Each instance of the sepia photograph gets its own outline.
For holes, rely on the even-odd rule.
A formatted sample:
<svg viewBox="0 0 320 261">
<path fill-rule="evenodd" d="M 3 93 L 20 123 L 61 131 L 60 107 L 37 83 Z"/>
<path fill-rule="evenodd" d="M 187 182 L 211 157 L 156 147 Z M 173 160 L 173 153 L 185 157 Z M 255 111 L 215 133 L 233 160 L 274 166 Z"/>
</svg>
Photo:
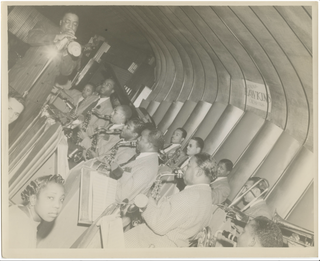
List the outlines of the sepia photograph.
<svg viewBox="0 0 320 261">
<path fill-rule="evenodd" d="M 2 258 L 219 258 L 257 258 L 282 257 L 313 258 L 318 256 L 318 110 L 318 2 L 130 2 L 126 3 L 106 2 L 27 2 L 2 2 L 2 70 Z"/>
</svg>

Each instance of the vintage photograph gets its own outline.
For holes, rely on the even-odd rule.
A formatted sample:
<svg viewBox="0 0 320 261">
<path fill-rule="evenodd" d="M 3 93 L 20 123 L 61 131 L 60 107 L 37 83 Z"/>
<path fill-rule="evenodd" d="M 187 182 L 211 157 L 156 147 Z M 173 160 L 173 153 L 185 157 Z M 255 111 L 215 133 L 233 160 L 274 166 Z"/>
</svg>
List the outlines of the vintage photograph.
<svg viewBox="0 0 320 261">
<path fill-rule="evenodd" d="M 317 109 L 317 37 L 318 9 L 317 2 L 284 2 L 190 3 L 100 4 L 87 2 L 66 4 L 2 2 L 2 185 L 2 255 L 6 258 L 48 257 L 97 257 L 101 258 L 124 257 L 317 257 L 318 251 Z"/>
</svg>

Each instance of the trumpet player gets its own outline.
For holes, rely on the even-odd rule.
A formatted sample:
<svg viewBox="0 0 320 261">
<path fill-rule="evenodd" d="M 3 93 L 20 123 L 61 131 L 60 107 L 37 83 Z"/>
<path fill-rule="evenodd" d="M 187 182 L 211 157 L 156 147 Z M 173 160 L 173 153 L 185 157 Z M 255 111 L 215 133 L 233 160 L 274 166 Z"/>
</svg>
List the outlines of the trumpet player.
<svg viewBox="0 0 320 261">
<path fill-rule="evenodd" d="M 155 247 L 189 247 L 189 238 L 194 236 L 204 227 L 208 225 L 212 211 L 211 194 L 210 182 L 215 178 L 216 172 L 216 163 L 211 159 L 209 154 L 201 153 L 193 156 L 187 165 L 187 169 L 183 176 L 184 181 L 187 186 L 184 190 L 169 197 L 165 198 L 157 203 L 152 197 L 149 197 L 147 206 L 142 215 L 146 222 L 128 231 L 124 234 L 125 240 L 125 246 L 128 248 L 147 248 L 152 245 Z"/>
<path fill-rule="evenodd" d="M 26 108 L 21 118 L 15 123 L 14 130 L 10 131 L 10 135 L 18 135 L 33 119 L 39 112 L 51 90 L 54 85 L 56 77 L 60 74 L 66 76 L 71 75 L 74 70 L 80 69 L 80 61 L 81 57 L 75 57 L 66 50 L 67 43 L 77 38 L 75 35 L 77 31 L 79 23 L 79 17 L 73 12 L 68 12 L 63 15 L 60 21 L 59 27 L 47 23 L 43 21 L 39 21 L 28 33 L 26 39 L 30 47 L 22 59 L 21 59 L 10 69 L 8 81 L 10 86 L 21 95 L 28 94 L 26 101 Z M 45 71 L 41 72 L 46 65 L 48 66 Z M 39 77 L 37 81 L 33 83 L 37 77 Z"/>
</svg>

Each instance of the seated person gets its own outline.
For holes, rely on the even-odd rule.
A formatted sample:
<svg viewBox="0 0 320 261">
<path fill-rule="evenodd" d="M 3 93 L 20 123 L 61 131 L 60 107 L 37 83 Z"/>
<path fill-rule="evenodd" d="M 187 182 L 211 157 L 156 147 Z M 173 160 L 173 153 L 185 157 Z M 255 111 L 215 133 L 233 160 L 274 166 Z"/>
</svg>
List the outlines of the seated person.
<svg viewBox="0 0 320 261">
<path fill-rule="evenodd" d="M 109 119 L 111 114 L 113 111 L 113 107 L 110 99 L 110 95 L 114 92 L 115 84 L 114 80 L 110 79 L 106 79 L 103 83 L 99 90 L 99 98 L 84 110 L 82 113 L 74 123 L 75 125 L 80 123 L 80 127 L 83 132 L 89 137 L 93 135 L 97 127 L 107 127 L 110 123 Z"/>
<path fill-rule="evenodd" d="M 101 128 L 101 130 L 97 130 L 97 134 L 96 134 L 91 138 L 82 133 L 83 137 L 85 137 L 80 144 L 80 145 L 86 149 L 84 152 L 84 157 L 87 159 L 91 159 L 98 156 L 103 154 L 107 151 L 121 139 L 119 135 L 124 126 L 128 119 L 130 119 L 132 115 L 132 109 L 127 105 L 121 105 L 116 107 L 111 114 L 110 122 L 111 121 L 110 125 L 105 128 Z"/>
<path fill-rule="evenodd" d="M 234 231 L 234 224 L 238 225 L 236 231 L 241 231 L 244 224 L 249 220 L 258 216 L 264 216 L 270 219 L 272 218 L 270 211 L 263 198 L 268 190 L 269 185 L 267 180 L 257 177 L 250 177 L 240 191 L 239 195 L 234 199 L 232 203 L 223 210 L 218 208 L 212 216 L 210 223 L 210 227 L 212 232 L 214 233 L 219 230 Z"/>
<path fill-rule="evenodd" d="M 204 145 L 204 143 L 202 139 L 198 137 L 194 137 L 190 139 L 190 140 L 187 146 L 187 153 L 185 154 L 181 149 L 177 149 L 173 156 L 167 161 L 166 165 L 161 165 L 159 169 L 159 175 L 166 174 L 174 173 L 178 174 L 174 177 L 172 176 L 168 176 L 162 181 L 168 185 L 163 187 L 162 189 L 164 193 L 170 191 L 173 193 L 177 190 L 171 188 L 173 183 L 181 192 L 185 186 L 184 182 L 182 178 L 182 172 L 186 170 L 187 165 L 192 156 L 201 152 Z"/>
<path fill-rule="evenodd" d="M 176 150 L 181 148 L 181 144 L 185 139 L 187 135 L 187 132 L 182 128 L 177 128 L 173 133 L 171 139 L 171 143 L 166 145 L 164 145 L 164 149 L 161 151 L 161 155 L 162 159 L 161 158 L 162 163 L 166 163 L 166 161 L 172 157 L 176 151 Z"/>
<path fill-rule="evenodd" d="M 212 198 L 213 202 L 212 203 L 216 205 L 220 204 L 225 201 L 228 197 L 230 193 L 231 190 L 229 184 L 227 176 L 229 175 L 233 168 L 233 164 L 230 160 L 226 159 L 223 159 L 219 161 L 217 171 L 217 179 L 213 182 L 210 185 L 212 189 Z"/>
<path fill-rule="evenodd" d="M 146 208 L 142 214 L 146 224 L 141 224 L 125 233 L 125 246 L 128 248 L 147 248 L 151 246 L 156 247 L 189 247 L 189 239 L 197 234 L 204 226 L 208 225 L 212 211 L 210 182 L 215 178 L 216 168 L 216 164 L 207 153 L 201 153 L 192 157 L 188 164 L 187 169 L 184 174 L 183 178 L 187 186 L 184 190 L 170 197 L 160 200 L 158 204 L 150 197 Z"/>
<path fill-rule="evenodd" d="M 245 206 L 243 207 L 241 211 L 247 215 L 252 217 L 263 216 L 264 216 L 270 219 L 272 218 L 272 215 L 269 208 L 266 203 L 264 199 L 265 194 L 267 191 L 269 187 L 269 185 L 266 179 L 264 179 L 257 177 L 252 177 L 248 179 L 249 180 L 245 183 L 244 187 L 246 191 L 251 190 L 243 196 L 243 202 Z"/>
<path fill-rule="evenodd" d="M 69 110 L 59 111 L 63 109 L 59 104 L 55 105 L 55 99 L 56 95 L 51 95 L 51 100 L 53 99 L 52 103 L 58 108 L 61 108 L 57 110 L 53 107 L 51 107 L 55 112 L 58 117 L 63 124 L 68 124 L 78 117 L 87 108 L 93 103 L 96 102 L 99 97 L 97 95 L 93 95 L 94 89 L 95 88 L 93 84 L 87 83 L 81 92 L 75 89 L 69 90 L 64 90 L 59 92 L 58 97 L 64 100 L 65 103 Z M 53 93 L 59 90 L 55 87 Z"/>
<path fill-rule="evenodd" d="M 42 221 L 51 222 L 55 220 L 61 210 L 64 199 L 64 179 L 59 175 L 49 175 L 47 176 L 40 177 L 31 182 L 21 194 L 21 196 L 24 202 L 23 205 L 14 205 L 9 208 L 9 246 L 12 248 L 37 248 L 37 228 Z"/>
<path fill-rule="evenodd" d="M 24 109 L 24 101 L 22 97 L 19 93 L 11 91 L 10 93 L 9 91 L 8 106 L 8 118 L 9 124 L 10 124 L 16 120 L 20 115 Z"/>
<path fill-rule="evenodd" d="M 283 247 L 283 237 L 280 229 L 276 223 L 269 219 L 264 216 L 258 216 L 249 222 L 245 227 L 242 233 L 238 238 L 237 243 L 237 247 Z"/>
<path fill-rule="evenodd" d="M 110 166 L 111 162 L 116 162 L 119 164 L 125 163 L 136 154 L 136 146 L 135 144 L 142 131 L 145 129 L 145 124 L 141 119 L 137 118 L 132 118 L 134 119 L 129 120 L 122 130 L 120 134 L 120 140 L 111 147 L 105 153 L 94 159 L 90 165 L 92 168 L 100 170 L 101 168 L 110 170 Z"/>
<path fill-rule="evenodd" d="M 78 116 L 91 104 L 98 99 L 98 96 L 94 95 L 93 94 L 95 88 L 93 84 L 89 83 L 87 84 L 86 84 L 81 92 L 75 89 L 71 90 L 65 90 L 65 93 L 71 97 L 72 99 L 71 103 L 72 102 L 75 107 L 71 112 L 72 116 Z"/>
<path fill-rule="evenodd" d="M 123 163 L 124 164 L 111 163 L 111 170 L 110 177 L 118 180 L 116 199 L 117 202 L 121 202 L 127 198 L 130 202 L 140 193 L 144 194 L 148 191 L 155 180 L 158 172 L 158 151 L 163 148 L 164 140 L 163 135 L 160 130 L 152 129 L 144 129 L 137 141 L 137 154 L 127 162 Z"/>
</svg>

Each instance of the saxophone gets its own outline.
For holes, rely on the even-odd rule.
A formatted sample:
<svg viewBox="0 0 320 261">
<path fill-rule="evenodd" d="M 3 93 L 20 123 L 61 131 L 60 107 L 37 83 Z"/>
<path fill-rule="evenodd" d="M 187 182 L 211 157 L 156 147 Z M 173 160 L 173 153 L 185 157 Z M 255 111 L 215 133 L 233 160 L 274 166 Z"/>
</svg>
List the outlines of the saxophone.
<svg viewBox="0 0 320 261">
<path fill-rule="evenodd" d="M 162 178 L 166 176 L 173 176 L 178 175 L 175 173 L 172 173 L 168 174 L 163 174 L 159 175 L 154 183 L 154 184 L 151 188 L 151 197 L 156 201 L 158 201 L 161 197 L 160 193 L 163 185 L 164 184 Z"/>
<path fill-rule="evenodd" d="M 104 172 L 106 171 L 110 171 L 110 164 L 114 161 L 119 148 L 122 147 L 130 147 L 135 148 L 137 142 L 135 141 L 125 141 L 122 139 L 112 147 L 109 154 L 104 157 L 102 162 L 98 160 L 93 163 L 93 166 L 96 170 Z"/>
<path fill-rule="evenodd" d="M 180 148 L 178 148 L 174 153 L 172 157 L 168 160 L 166 160 L 168 161 L 164 164 L 172 168 L 178 167 L 177 166 L 177 164 L 182 152 L 182 149 Z"/>
<path fill-rule="evenodd" d="M 86 160 L 91 159 L 94 157 L 92 153 L 93 152 L 94 154 L 97 150 L 97 147 L 100 135 L 104 134 L 113 135 L 120 135 L 122 131 L 123 130 L 117 129 L 110 130 L 113 124 L 111 124 L 106 128 L 102 127 L 98 127 L 95 129 L 95 133 L 92 136 L 92 138 L 91 147 L 87 150 L 86 155 Z"/>
</svg>

